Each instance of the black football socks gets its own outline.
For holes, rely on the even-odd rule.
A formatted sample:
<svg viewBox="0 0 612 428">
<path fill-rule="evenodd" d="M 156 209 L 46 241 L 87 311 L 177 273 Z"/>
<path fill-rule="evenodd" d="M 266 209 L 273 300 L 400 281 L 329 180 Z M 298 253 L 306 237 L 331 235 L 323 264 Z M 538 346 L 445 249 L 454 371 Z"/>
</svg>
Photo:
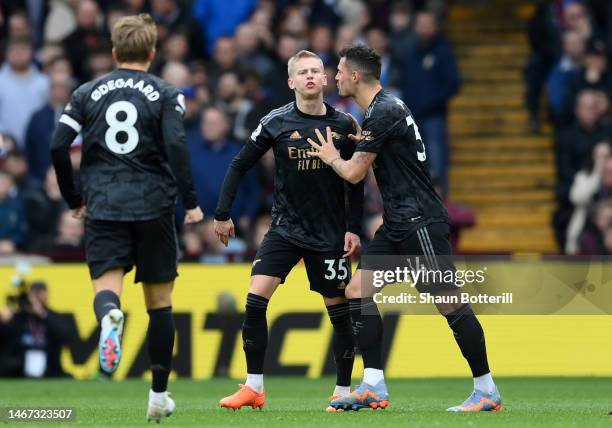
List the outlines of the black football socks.
<svg viewBox="0 0 612 428">
<path fill-rule="evenodd" d="M 349 387 L 350 385 L 355 353 L 355 342 L 352 329 L 351 318 L 349 310 L 349 302 L 327 306 L 327 311 L 333 327 L 333 350 L 337 373 L 337 380 L 336 385 Z"/>
<path fill-rule="evenodd" d="M 172 306 L 161 308 L 148 310 L 149 316 L 149 322 L 147 334 L 147 342 L 149 355 L 151 363 L 152 381 L 152 390 L 157 393 L 166 391 L 170 372 L 172 359 L 175 336 L 175 325 L 172 313 Z"/>
</svg>

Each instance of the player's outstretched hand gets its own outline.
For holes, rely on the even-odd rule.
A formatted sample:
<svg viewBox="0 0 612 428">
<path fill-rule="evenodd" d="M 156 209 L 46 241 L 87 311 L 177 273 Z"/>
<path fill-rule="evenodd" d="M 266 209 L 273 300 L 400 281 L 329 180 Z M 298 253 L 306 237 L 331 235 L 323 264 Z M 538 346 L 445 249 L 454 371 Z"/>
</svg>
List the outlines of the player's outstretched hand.
<svg viewBox="0 0 612 428">
<path fill-rule="evenodd" d="M 340 158 L 340 154 L 333 144 L 332 132 L 329 126 L 326 129 L 326 136 L 325 138 L 319 129 L 315 129 L 316 134 L 320 143 L 320 144 L 315 143 L 312 139 L 308 138 L 307 141 L 312 146 L 313 150 L 309 151 L 308 154 L 319 158 L 325 163 L 329 165 L 333 161 Z"/>
<path fill-rule="evenodd" d="M 82 206 L 71 210 L 72 217 L 76 219 L 83 220 L 86 216 L 86 206 L 84 205 Z"/>
<path fill-rule="evenodd" d="M 204 215 L 200 207 L 196 207 L 196 208 L 190 210 L 186 210 L 185 214 L 184 223 L 186 224 L 190 224 L 199 222 L 203 220 L 204 216 Z"/>
<path fill-rule="evenodd" d="M 356 234 L 349 232 L 345 233 L 345 240 L 344 249 L 345 253 L 342 257 L 348 257 L 358 252 L 361 247 L 360 237 Z"/>
<path fill-rule="evenodd" d="M 231 219 L 226 221 L 222 221 L 214 220 L 214 230 L 221 243 L 222 243 L 227 247 L 229 241 L 229 237 L 235 237 L 235 230 L 233 222 Z"/>
<path fill-rule="evenodd" d="M 359 123 L 355 117 L 350 113 L 346 113 L 351 119 L 354 125 L 356 130 L 355 134 L 349 134 L 348 137 L 352 142 L 357 143 L 363 138 L 362 133 L 362 129 Z"/>
</svg>

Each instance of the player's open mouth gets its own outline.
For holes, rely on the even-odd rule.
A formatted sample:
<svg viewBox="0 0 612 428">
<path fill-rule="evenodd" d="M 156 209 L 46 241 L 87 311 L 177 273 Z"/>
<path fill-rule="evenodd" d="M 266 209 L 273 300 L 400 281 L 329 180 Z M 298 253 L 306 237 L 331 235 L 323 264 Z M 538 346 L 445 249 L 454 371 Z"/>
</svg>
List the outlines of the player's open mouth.
<svg viewBox="0 0 612 428">
<path fill-rule="evenodd" d="M 315 86 L 316 85 L 312 82 L 310 82 L 306 84 L 306 87 L 309 88 L 314 88 Z"/>
</svg>

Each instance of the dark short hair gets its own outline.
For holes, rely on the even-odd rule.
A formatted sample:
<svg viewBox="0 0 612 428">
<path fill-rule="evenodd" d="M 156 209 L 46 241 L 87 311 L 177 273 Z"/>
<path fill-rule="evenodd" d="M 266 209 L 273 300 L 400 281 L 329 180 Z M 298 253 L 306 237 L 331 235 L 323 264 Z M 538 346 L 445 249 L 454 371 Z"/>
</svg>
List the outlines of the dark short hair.
<svg viewBox="0 0 612 428">
<path fill-rule="evenodd" d="M 339 53 L 340 58 L 344 57 L 350 69 L 358 71 L 366 81 L 380 80 L 381 70 L 381 57 L 373 48 L 359 43 L 359 45 L 349 46 L 342 49 Z"/>
</svg>

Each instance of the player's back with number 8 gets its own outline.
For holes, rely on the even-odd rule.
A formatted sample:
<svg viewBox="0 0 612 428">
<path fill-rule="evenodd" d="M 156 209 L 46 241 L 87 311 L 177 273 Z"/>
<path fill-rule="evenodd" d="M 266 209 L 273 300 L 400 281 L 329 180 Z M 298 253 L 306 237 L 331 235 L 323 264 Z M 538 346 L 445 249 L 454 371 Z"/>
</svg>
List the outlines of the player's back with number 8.
<svg viewBox="0 0 612 428">
<path fill-rule="evenodd" d="M 119 308 L 124 274 L 136 266 L 135 282 L 142 282 L 146 306 L 150 316 L 148 332 L 148 347 L 151 362 L 152 380 L 147 417 L 156 420 L 171 414 L 176 406 L 166 391 L 174 341 L 171 292 L 177 272 L 178 251 L 174 217 L 177 195 L 181 195 L 186 211 L 185 221 L 189 223 L 200 221 L 204 215 L 197 205 L 183 123 L 185 108 L 184 98 L 179 90 L 147 72 L 154 57 L 157 34 L 155 24 L 148 14 L 120 18 L 112 32 L 113 56 L 119 66 L 113 72 L 80 86 L 73 94 L 60 119 L 51 144 L 51 151 L 60 189 L 74 216 L 85 219 L 85 240 L 87 260 L 95 291 L 94 311 L 101 325 L 99 352 L 101 370 L 112 374 L 120 363 L 124 315 Z M 68 149 L 80 132 L 83 139 L 80 188 L 75 185 Z"/>
</svg>

